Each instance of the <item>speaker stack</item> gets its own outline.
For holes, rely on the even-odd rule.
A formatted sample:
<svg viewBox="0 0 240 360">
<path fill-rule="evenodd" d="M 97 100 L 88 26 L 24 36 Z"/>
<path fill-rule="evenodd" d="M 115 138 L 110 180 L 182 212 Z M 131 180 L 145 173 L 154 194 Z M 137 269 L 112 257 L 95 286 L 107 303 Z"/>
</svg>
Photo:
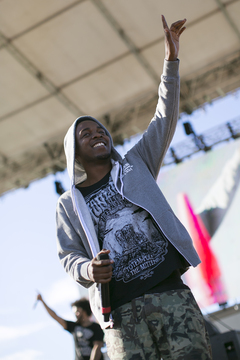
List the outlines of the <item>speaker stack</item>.
<svg viewBox="0 0 240 360">
<path fill-rule="evenodd" d="M 234 330 L 227 332 L 210 336 L 210 343 L 211 341 L 213 360 L 240 360 L 240 331 L 237 331 Z"/>
</svg>

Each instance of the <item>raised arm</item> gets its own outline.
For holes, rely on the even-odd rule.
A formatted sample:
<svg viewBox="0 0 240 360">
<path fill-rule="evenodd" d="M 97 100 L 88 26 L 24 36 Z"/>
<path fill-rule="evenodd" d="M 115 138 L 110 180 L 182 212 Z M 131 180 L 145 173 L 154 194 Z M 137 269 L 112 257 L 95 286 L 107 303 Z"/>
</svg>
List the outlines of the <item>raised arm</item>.
<svg viewBox="0 0 240 360">
<path fill-rule="evenodd" d="M 155 114 L 141 140 L 129 151 L 135 156 L 139 156 L 146 165 L 152 174 L 154 178 L 156 178 L 166 153 L 169 147 L 175 132 L 179 111 L 180 85 L 178 52 L 179 54 L 179 39 L 185 28 L 186 19 L 175 22 L 169 28 L 164 16 L 162 16 L 162 21 L 165 38 L 165 57 L 162 75 L 158 93 L 159 97 Z M 131 163 L 130 159 L 127 160 Z"/>
<path fill-rule="evenodd" d="M 38 294 L 37 296 L 37 300 L 42 302 L 43 305 L 50 316 L 55 320 L 65 329 L 67 328 L 67 325 L 65 320 L 60 317 L 51 309 L 50 309 L 43 299 L 41 295 L 42 294 Z"/>
</svg>

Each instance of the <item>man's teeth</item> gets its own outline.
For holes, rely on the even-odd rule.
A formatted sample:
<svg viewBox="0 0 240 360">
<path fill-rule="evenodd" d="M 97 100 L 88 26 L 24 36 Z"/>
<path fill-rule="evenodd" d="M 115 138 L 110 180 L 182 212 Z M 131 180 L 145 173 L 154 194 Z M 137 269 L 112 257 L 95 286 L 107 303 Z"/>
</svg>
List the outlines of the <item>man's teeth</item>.
<svg viewBox="0 0 240 360">
<path fill-rule="evenodd" d="M 105 144 L 101 142 L 102 143 L 98 143 L 94 145 L 94 147 L 101 146 L 105 146 Z"/>
</svg>

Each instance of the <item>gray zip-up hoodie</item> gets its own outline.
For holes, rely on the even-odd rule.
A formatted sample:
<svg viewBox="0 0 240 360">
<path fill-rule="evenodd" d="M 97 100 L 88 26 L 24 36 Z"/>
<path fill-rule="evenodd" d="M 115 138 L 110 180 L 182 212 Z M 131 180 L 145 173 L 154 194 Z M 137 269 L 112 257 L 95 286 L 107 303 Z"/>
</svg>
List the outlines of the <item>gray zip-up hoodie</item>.
<svg viewBox="0 0 240 360">
<path fill-rule="evenodd" d="M 182 224 L 173 212 L 157 184 L 156 179 L 164 157 L 174 134 L 178 116 L 180 82 L 178 70 L 180 61 L 165 61 L 159 89 L 159 99 L 155 114 L 142 138 L 127 153 L 123 159 L 113 146 L 112 139 L 108 131 L 104 128 L 111 140 L 112 148 L 112 166 L 111 175 L 117 190 L 124 198 L 148 211 L 156 222 L 166 237 L 192 266 L 198 266 L 200 260 L 193 246 L 192 240 Z M 90 119 L 95 121 L 103 127 L 96 119 L 87 116 L 78 118 L 68 130 L 64 142 L 68 171 L 71 181 L 71 190 L 66 192 L 60 197 L 57 207 L 57 235 L 58 253 L 60 261 L 67 273 L 77 282 L 89 289 L 89 299 L 93 313 L 103 329 L 110 324 L 103 322 L 103 317 L 101 313 L 101 300 L 100 287 L 89 279 L 87 268 L 91 259 L 100 251 L 99 244 L 90 213 L 83 197 L 75 185 L 87 179 L 84 169 L 75 160 L 75 130 L 79 121 Z"/>
</svg>

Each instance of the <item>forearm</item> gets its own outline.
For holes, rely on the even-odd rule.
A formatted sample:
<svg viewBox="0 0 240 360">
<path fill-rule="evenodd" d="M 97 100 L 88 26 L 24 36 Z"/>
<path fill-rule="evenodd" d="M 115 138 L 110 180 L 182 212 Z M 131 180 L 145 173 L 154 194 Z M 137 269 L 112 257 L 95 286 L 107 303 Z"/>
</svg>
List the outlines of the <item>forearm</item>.
<svg viewBox="0 0 240 360">
<path fill-rule="evenodd" d="M 163 72 L 159 89 L 159 98 L 155 114 L 141 140 L 129 152 L 137 151 L 137 154 L 140 154 L 142 158 L 147 165 L 154 177 L 156 177 L 167 150 L 170 144 L 175 131 L 178 118 L 178 113 L 180 90 L 180 81 L 178 69 L 179 69 L 179 61 L 165 61 L 164 62 Z"/>
<path fill-rule="evenodd" d="M 169 146 L 174 135 L 178 119 L 179 113 L 180 88 L 179 65 L 180 64 L 179 60 L 173 61 L 168 61 L 164 60 L 163 72 L 161 76 L 161 80 L 158 93 L 159 97 L 155 115 L 154 119 L 158 120 L 159 131 L 161 131 L 162 136 L 165 143 L 165 147 Z"/>
<path fill-rule="evenodd" d="M 101 349 L 102 345 L 98 344 L 99 345 L 94 345 L 94 346 L 91 353 L 90 360 L 100 360 L 101 356 L 102 352 L 101 354 Z"/>
<path fill-rule="evenodd" d="M 46 310 L 51 317 L 55 320 L 62 326 L 63 326 L 64 329 L 67 329 L 67 324 L 65 320 L 60 317 L 45 303 L 40 294 L 38 296 L 38 300 L 41 301 Z"/>
<path fill-rule="evenodd" d="M 87 288 L 93 284 L 89 278 L 87 270 L 90 260 L 91 260 L 90 249 L 86 249 L 83 244 L 82 238 L 87 235 L 82 234 L 83 230 L 80 225 L 78 219 L 75 214 L 71 208 L 72 204 L 68 204 L 72 201 L 69 198 L 66 202 L 60 200 L 57 207 L 56 217 L 57 225 L 57 250 L 59 259 L 61 264 L 65 270 L 75 281 L 79 283 L 83 286 Z M 71 217 L 72 221 L 69 221 Z M 85 240 L 85 244 L 88 242 Z"/>
<path fill-rule="evenodd" d="M 56 317 L 56 313 L 50 308 L 48 306 L 44 301 L 45 300 L 41 300 L 42 303 L 44 307 L 50 316 L 55 319 Z"/>
</svg>

